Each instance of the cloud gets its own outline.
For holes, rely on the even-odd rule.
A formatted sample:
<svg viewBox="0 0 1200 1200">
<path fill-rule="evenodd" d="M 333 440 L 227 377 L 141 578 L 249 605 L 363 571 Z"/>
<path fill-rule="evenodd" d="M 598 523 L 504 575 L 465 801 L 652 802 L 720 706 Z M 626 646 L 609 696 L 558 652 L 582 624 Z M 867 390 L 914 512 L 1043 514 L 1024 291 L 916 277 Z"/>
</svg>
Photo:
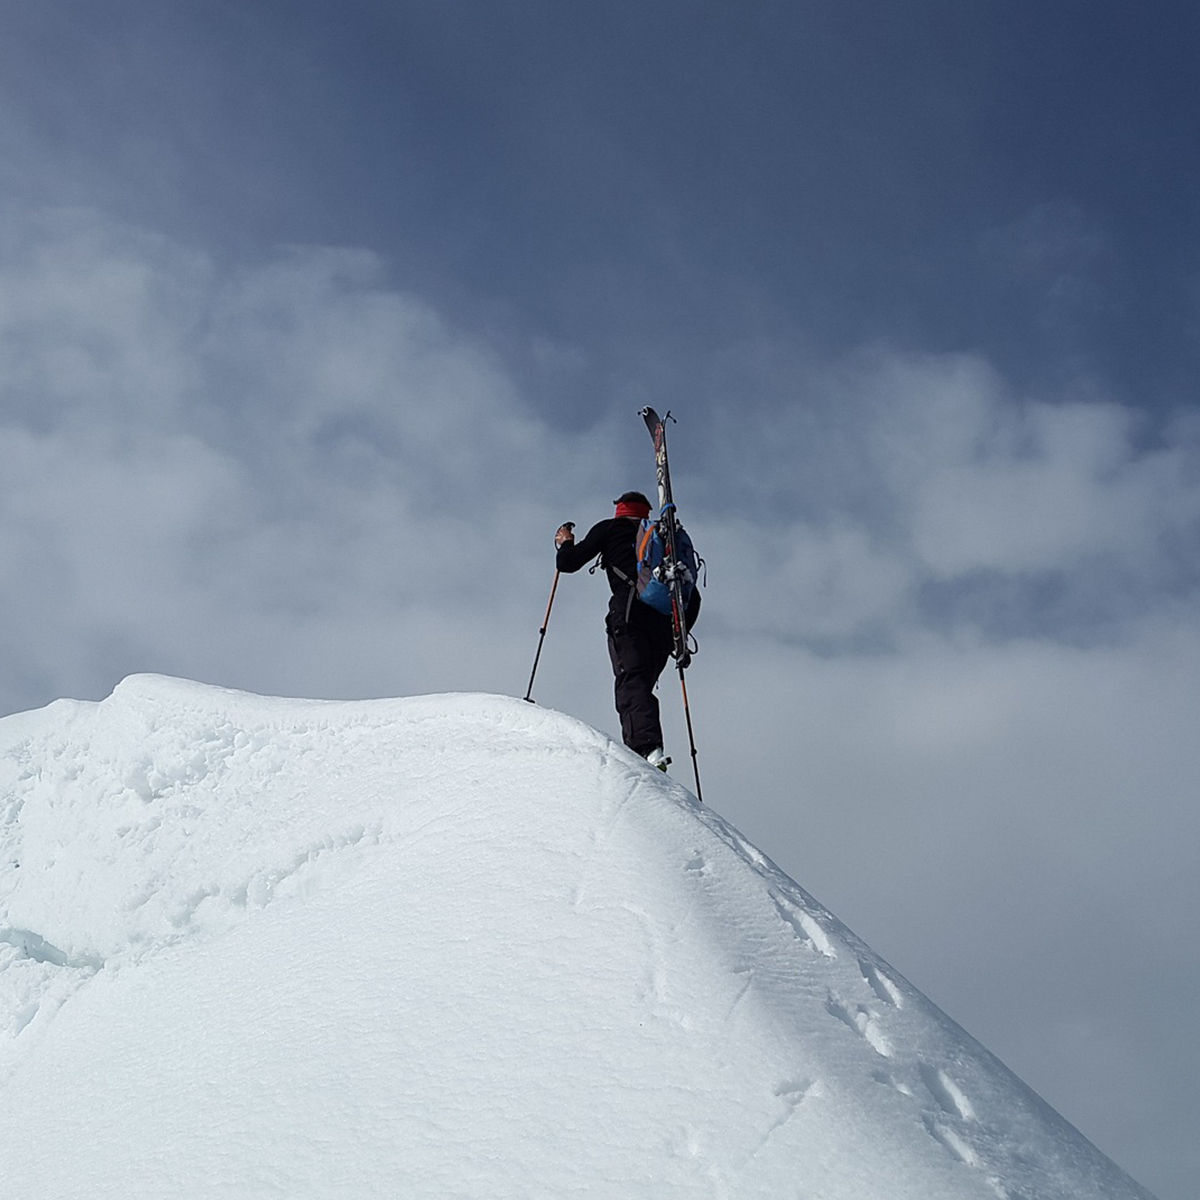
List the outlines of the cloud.
<svg viewBox="0 0 1200 1200">
<path fill-rule="evenodd" d="M 173 639 L 183 622 L 224 627 L 230 644 L 264 642 L 252 661 L 292 660 L 299 638 L 350 639 L 421 612 L 426 628 L 487 613 L 515 625 L 532 592 L 531 531 L 569 517 L 585 524 L 606 514 L 614 487 L 649 485 L 649 453 L 634 414 L 611 399 L 589 427 L 559 426 L 533 411 L 498 352 L 392 282 L 381 259 L 363 250 L 292 246 L 257 264 L 223 265 L 204 253 L 84 210 L 9 215 L 0 270 L 1 434 L 16 468 L 0 486 L 10 551 L 32 567 L 14 609 L 58 621 L 53 644 L 70 645 L 85 630 L 102 629 L 141 657 L 180 656 Z M 764 401 L 714 425 L 711 441 L 693 411 L 675 431 L 681 450 L 676 492 L 714 576 L 705 625 L 718 632 L 749 631 L 835 655 L 899 647 L 915 636 L 1087 641 L 1184 602 L 1199 582 L 1184 549 L 1200 542 L 1200 437 L 1184 420 L 1153 430 L 1114 403 L 1019 399 L 980 357 L 905 354 L 877 345 L 827 363 L 758 346 L 748 371 Z M 465 658 L 492 653 L 485 633 L 440 630 Z M 347 690 L 362 678 L 356 669 L 327 682 Z M 806 403 L 778 403 L 788 389 L 801 389 Z M 733 372 L 737 353 L 725 350 L 722 370 Z M 35 626 L 14 640 L 36 645 Z"/>
<path fill-rule="evenodd" d="M 1186 415 L 1152 426 L 1109 401 L 1022 397 L 979 355 L 910 354 L 877 344 L 831 362 L 770 341 L 714 352 L 721 386 L 681 404 L 672 437 L 680 509 L 711 569 L 689 690 L 707 791 L 721 810 L 957 1016 L 1037 1086 L 1049 1042 L 1043 1011 L 1023 1005 L 1010 982 L 1025 960 L 1055 961 L 1088 993 L 1075 1004 L 1085 1022 L 1109 987 L 1107 930 L 1137 940 L 1145 971 L 1169 978 L 1180 970 L 1151 916 L 1191 903 L 1194 875 L 1181 829 L 1199 763 L 1186 725 L 1197 709 L 1200 426 Z M 524 689 L 552 577 L 551 531 L 562 518 L 588 524 L 624 486 L 652 487 L 649 445 L 634 409 L 677 369 L 696 378 L 707 365 L 659 361 L 629 372 L 586 423 L 535 412 L 497 348 L 397 284 L 378 256 L 355 249 L 291 247 L 240 265 L 88 211 L 9 214 L 0 226 L 0 490 L 5 710 L 69 695 L 101 696 L 131 670 L 158 670 L 256 691 L 329 696 Z M 600 580 L 582 574 L 561 582 L 535 691 L 539 700 L 615 732 Z M 686 779 L 686 736 L 670 676 L 661 689 L 670 745 Z M 738 405 L 704 400 L 738 377 L 747 382 Z M 581 361 L 564 343 L 547 360 L 556 372 Z M 1065 1107 L 1090 1133 L 1104 1117 Z M 1127 870 L 1138 895 L 1109 890 Z M 1065 1050 L 1052 1078 L 1072 1077 Z M 1126 1081 L 1148 1096 L 1156 1078 Z"/>
<path fill-rule="evenodd" d="M 703 553 L 714 563 L 714 594 L 719 596 L 705 616 L 709 625 L 718 615 L 728 629 L 846 649 L 859 645 L 903 619 L 912 600 L 914 578 L 911 565 L 873 537 L 870 529 L 837 516 L 825 527 L 803 522 L 759 522 L 710 517 L 703 521 Z"/>
<path fill-rule="evenodd" d="M 869 649 L 916 632 L 1000 639 L 1042 637 L 1071 644 L 1119 637 L 1126 624 L 1185 601 L 1200 584 L 1194 552 L 1200 539 L 1200 444 L 1193 424 L 1180 420 L 1159 422 L 1102 398 L 1083 403 L 1075 396 L 1019 397 L 985 361 L 973 355 L 919 355 L 874 345 L 833 363 L 787 363 L 755 380 L 764 393 L 759 419 L 753 410 L 721 425 L 720 444 L 708 447 L 714 460 L 732 463 L 739 479 L 721 480 L 717 494 L 742 499 L 751 512 L 739 525 L 722 509 L 702 514 L 713 563 L 736 562 L 741 589 L 731 600 L 728 622 L 826 649 Z M 786 402 L 788 387 L 804 401 Z"/>
<path fill-rule="evenodd" d="M 1139 568 L 1155 559 L 1163 532 L 1185 528 L 1200 515 L 1200 491 L 1186 480 L 1200 446 L 1181 444 L 1148 453 L 1138 450 L 1133 414 L 1112 404 L 1031 404 L 996 412 L 988 435 L 970 456 L 939 464 L 916 490 L 913 532 L 915 549 L 934 574 L 942 578 L 982 569 L 1009 572 L 1068 570 L 1086 560 L 1104 557 Z"/>
<path fill-rule="evenodd" d="M 538 470 L 554 481 L 563 464 L 484 345 L 454 333 L 427 305 L 381 284 L 380 262 L 366 252 L 292 248 L 259 265 L 225 270 L 205 255 L 85 211 L 10 216 L 5 241 L 11 252 L 0 267 L 0 437 L 9 463 L 0 491 L 8 561 L 23 568 L 8 578 L 10 652 L 50 688 L 104 692 L 116 680 L 97 673 L 164 666 L 205 677 L 224 669 L 249 686 L 258 671 L 268 680 L 336 691 L 361 683 L 363 654 L 329 678 L 279 667 L 302 660 L 312 642 L 358 641 L 364 621 L 378 636 L 388 624 L 415 658 L 456 640 L 435 615 L 479 610 L 492 578 L 504 579 L 519 535 L 505 516 L 537 502 L 528 485 Z M 425 638 L 395 632 L 408 610 L 420 618 Z"/>
</svg>

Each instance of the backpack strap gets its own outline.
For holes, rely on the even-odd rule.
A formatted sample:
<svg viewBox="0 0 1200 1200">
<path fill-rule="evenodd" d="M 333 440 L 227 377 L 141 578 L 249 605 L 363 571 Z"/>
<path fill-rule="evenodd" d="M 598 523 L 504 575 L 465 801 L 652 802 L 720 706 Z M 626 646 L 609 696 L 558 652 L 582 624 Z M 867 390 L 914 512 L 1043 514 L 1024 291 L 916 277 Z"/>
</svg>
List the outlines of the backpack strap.
<svg viewBox="0 0 1200 1200">
<path fill-rule="evenodd" d="M 628 593 L 625 611 L 625 622 L 629 623 L 634 598 L 636 594 L 636 579 L 631 579 L 617 566 L 610 564 L 602 564 L 598 561 L 597 565 L 603 565 L 620 579 L 628 585 Z"/>
<path fill-rule="evenodd" d="M 629 623 L 634 599 L 637 591 L 637 577 L 631 578 L 617 566 L 606 561 L 603 551 L 589 569 L 589 573 L 594 573 L 598 569 L 602 568 L 611 573 L 628 585 L 628 594 L 625 609 L 625 622 Z M 636 561 L 640 562 L 640 557 L 642 544 L 640 538 L 635 538 Z"/>
<path fill-rule="evenodd" d="M 655 525 L 651 523 L 644 523 L 635 544 L 636 559 L 637 563 L 641 563 L 648 545 L 655 533 Z"/>
</svg>

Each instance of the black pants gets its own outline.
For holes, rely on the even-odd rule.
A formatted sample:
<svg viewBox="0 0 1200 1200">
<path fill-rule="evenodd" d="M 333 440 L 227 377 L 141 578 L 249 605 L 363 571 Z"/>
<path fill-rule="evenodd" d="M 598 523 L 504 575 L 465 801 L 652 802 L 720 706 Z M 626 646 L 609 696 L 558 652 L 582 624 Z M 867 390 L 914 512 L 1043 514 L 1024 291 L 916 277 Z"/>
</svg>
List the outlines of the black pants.
<svg viewBox="0 0 1200 1200">
<path fill-rule="evenodd" d="M 653 691 L 673 649 L 673 636 L 670 621 L 651 611 L 636 613 L 637 620 L 626 621 L 624 612 L 610 611 L 606 619 L 609 652 L 614 674 L 615 707 L 620 718 L 623 741 L 630 748 L 643 756 L 664 745 L 657 699 Z"/>
</svg>

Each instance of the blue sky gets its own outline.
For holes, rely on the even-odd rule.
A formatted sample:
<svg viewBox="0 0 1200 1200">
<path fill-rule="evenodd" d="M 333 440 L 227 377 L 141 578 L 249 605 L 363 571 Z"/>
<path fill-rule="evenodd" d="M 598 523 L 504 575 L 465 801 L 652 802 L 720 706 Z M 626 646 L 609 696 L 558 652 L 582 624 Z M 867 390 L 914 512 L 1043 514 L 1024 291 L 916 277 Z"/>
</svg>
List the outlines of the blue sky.
<svg viewBox="0 0 1200 1200">
<path fill-rule="evenodd" d="M 1200 902 L 1195 861 L 1200 562 L 1200 240 L 1197 230 L 1200 17 L 1184 4 L 793 3 L 148 3 L 0 5 L 0 438 L 4 712 L 108 692 L 123 675 L 148 669 L 261 692 L 336 697 L 458 690 L 523 692 L 553 568 L 549 536 L 560 520 L 598 520 L 620 490 L 653 487 L 640 405 L 673 410 L 676 499 L 710 570 L 699 656 L 689 680 L 710 802 L 1163 1200 L 1184 1200 L 1196 1171 L 1197 1051 L 1181 1032 L 1200 992 L 1200 955 L 1185 941 Z M 582 576 L 561 587 L 536 689 L 540 700 L 615 731 L 597 580 Z M 681 763 L 674 682 L 662 691 Z"/>
</svg>

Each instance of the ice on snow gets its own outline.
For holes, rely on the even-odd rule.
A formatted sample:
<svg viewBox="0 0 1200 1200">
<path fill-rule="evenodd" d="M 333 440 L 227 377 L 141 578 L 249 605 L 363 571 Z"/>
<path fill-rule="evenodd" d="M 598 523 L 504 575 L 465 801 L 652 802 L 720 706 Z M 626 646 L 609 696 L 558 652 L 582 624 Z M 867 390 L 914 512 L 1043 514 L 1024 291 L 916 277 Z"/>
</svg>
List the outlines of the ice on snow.
<svg viewBox="0 0 1200 1200">
<path fill-rule="evenodd" d="M 520 1198 L 898 1200 L 1147 1200 L 1141 1188 L 718 815 L 604 735 L 566 716 L 503 696 L 449 695 L 348 703 L 271 699 L 155 676 L 132 676 L 101 703 L 62 701 L 0 723 L 0 1193 L 33 1200 L 242 1197 Z"/>
</svg>

